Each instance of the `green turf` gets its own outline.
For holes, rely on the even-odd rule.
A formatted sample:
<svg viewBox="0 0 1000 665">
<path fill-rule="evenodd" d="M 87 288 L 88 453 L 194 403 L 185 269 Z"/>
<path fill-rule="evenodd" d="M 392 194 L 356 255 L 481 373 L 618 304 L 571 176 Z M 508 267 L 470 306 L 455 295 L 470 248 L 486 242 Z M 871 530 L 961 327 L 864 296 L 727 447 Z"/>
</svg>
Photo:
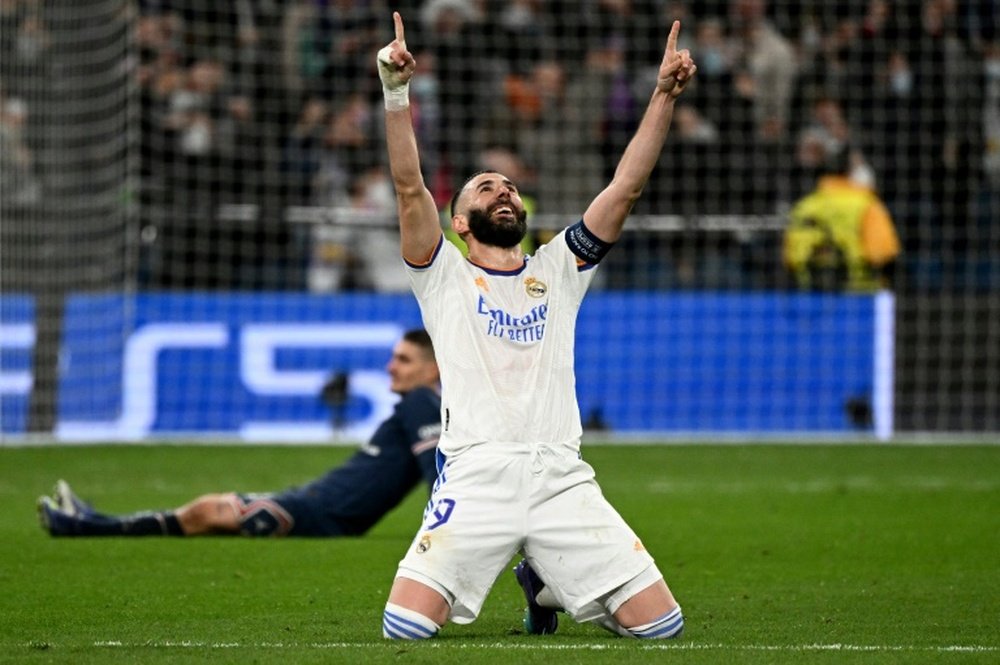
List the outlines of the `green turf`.
<svg viewBox="0 0 1000 665">
<path fill-rule="evenodd" d="M 33 501 L 62 476 L 99 507 L 110 512 L 173 506 L 201 492 L 222 490 L 261 491 L 309 480 L 351 451 L 316 447 L 214 447 L 148 446 L 0 448 L 0 662 L 167 662 L 209 659 L 214 662 L 489 663 L 628 663 L 683 659 L 684 663 L 1000 662 L 1000 446 L 708 446 L 586 446 L 584 455 L 595 467 L 606 494 L 644 539 L 685 610 L 687 632 L 679 642 L 653 644 L 616 638 L 596 628 L 563 620 L 557 636 L 526 637 L 520 629 L 521 595 L 511 575 L 502 574 L 477 622 L 467 626 L 449 625 L 435 641 L 417 644 L 388 643 L 380 638 L 381 611 L 394 570 L 417 525 L 424 497 L 416 494 L 365 538 L 332 540 L 166 539 L 51 539 L 38 528 Z"/>
</svg>

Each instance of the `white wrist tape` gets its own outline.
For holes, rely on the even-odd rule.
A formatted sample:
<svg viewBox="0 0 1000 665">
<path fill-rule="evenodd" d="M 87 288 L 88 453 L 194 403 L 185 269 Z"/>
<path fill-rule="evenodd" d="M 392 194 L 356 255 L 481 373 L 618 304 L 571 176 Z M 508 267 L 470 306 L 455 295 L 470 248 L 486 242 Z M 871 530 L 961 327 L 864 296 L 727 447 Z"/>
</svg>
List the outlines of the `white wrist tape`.
<svg viewBox="0 0 1000 665">
<path fill-rule="evenodd" d="M 403 110 L 409 106 L 409 81 L 403 82 L 400 74 L 396 69 L 389 56 L 391 48 L 386 46 L 378 52 L 377 58 L 379 73 L 383 88 L 385 110 Z"/>
<path fill-rule="evenodd" d="M 396 89 L 391 90 L 383 85 L 384 102 L 385 109 L 391 111 L 404 109 L 409 107 L 409 84 L 407 83 Z"/>
</svg>

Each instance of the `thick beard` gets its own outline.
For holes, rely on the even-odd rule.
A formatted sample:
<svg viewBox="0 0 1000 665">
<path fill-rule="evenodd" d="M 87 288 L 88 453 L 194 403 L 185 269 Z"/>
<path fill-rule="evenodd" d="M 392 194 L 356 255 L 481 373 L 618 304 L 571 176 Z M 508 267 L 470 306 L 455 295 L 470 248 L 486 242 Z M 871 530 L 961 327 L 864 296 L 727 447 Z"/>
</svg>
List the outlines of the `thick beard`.
<svg viewBox="0 0 1000 665">
<path fill-rule="evenodd" d="M 469 229 L 474 238 L 482 244 L 503 248 L 509 248 L 518 245 L 527 233 L 526 216 L 526 210 L 515 211 L 515 220 L 493 220 L 486 211 L 474 209 L 468 211 Z"/>
</svg>

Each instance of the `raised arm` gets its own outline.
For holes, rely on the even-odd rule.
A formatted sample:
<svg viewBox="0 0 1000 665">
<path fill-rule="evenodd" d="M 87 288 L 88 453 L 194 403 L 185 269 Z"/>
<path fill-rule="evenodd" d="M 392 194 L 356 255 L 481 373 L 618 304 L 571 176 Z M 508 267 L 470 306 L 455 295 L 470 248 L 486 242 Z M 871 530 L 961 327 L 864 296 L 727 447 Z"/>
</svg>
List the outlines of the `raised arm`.
<svg viewBox="0 0 1000 665">
<path fill-rule="evenodd" d="M 390 168 L 396 192 L 401 236 L 401 247 L 403 258 L 412 263 L 423 264 L 429 259 L 442 235 L 437 209 L 431 194 L 425 185 L 421 171 L 417 144 L 409 109 L 408 87 L 415 70 L 415 59 L 406 47 L 403 22 L 399 13 L 394 11 L 395 39 L 378 53 L 378 68 L 385 98 L 386 137 Z"/>
<path fill-rule="evenodd" d="M 668 37 L 664 55 L 659 69 L 657 84 L 639 127 L 623 154 L 611 182 L 593 201 L 584 214 L 584 223 L 591 232 L 605 242 L 615 242 L 619 237 L 626 218 L 642 191 L 659 157 L 671 123 L 675 101 L 697 70 L 688 50 L 676 51 L 680 22 L 675 20 Z"/>
</svg>

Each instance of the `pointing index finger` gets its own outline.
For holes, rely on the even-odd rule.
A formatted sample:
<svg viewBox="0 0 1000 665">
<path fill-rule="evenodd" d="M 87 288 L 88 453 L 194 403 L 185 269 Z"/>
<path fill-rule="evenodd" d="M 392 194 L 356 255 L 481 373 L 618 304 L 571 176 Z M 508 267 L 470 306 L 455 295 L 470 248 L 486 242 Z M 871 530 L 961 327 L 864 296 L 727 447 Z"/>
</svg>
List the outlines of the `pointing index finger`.
<svg viewBox="0 0 1000 665">
<path fill-rule="evenodd" d="M 667 51 L 672 54 L 676 52 L 677 40 L 680 27 L 680 21 L 675 20 L 672 25 L 667 41 Z"/>
<path fill-rule="evenodd" d="M 395 30 L 395 38 L 400 44 L 405 44 L 405 36 L 402 18 L 399 12 L 394 12 L 393 15 Z"/>
</svg>

